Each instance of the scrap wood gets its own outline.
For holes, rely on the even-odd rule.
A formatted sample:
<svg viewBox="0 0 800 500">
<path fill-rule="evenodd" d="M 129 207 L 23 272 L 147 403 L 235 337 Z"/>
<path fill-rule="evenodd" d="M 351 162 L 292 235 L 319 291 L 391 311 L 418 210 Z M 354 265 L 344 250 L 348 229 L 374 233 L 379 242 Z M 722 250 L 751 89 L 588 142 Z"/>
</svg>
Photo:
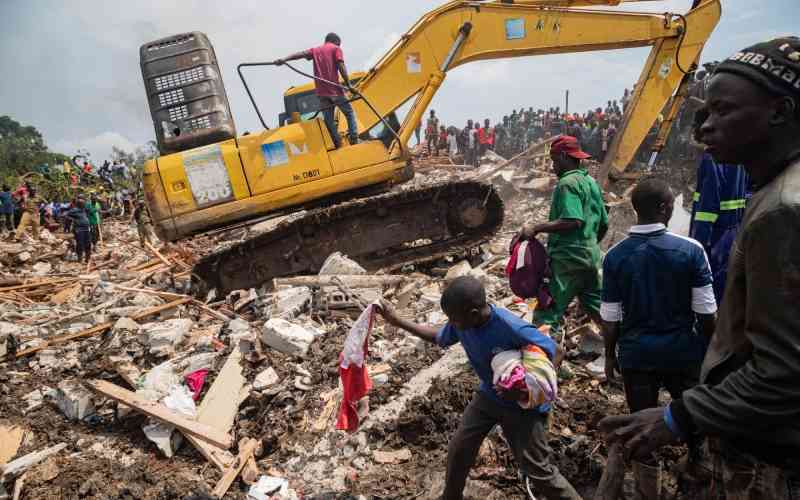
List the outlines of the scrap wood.
<svg viewBox="0 0 800 500">
<path fill-rule="evenodd" d="M 95 307 L 91 309 L 74 313 L 70 315 L 63 317 L 57 318 L 51 321 L 39 326 L 50 326 L 72 320 L 114 306 L 115 304 L 123 298 L 123 296 L 118 296 Z"/>
<path fill-rule="evenodd" d="M 61 443 L 51 447 L 25 455 L 0 467 L 0 483 L 5 483 L 20 475 L 49 456 L 55 454 L 67 447 L 67 443 Z"/>
<path fill-rule="evenodd" d="M 610 447 L 608 454 L 607 462 L 597 489 L 595 493 L 594 500 L 616 500 L 620 497 L 624 480 L 625 470 L 625 465 L 621 443 L 617 442 Z"/>
<path fill-rule="evenodd" d="M 0 436 L 4 436 L 0 441 L 0 467 L 5 464 L 15 456 L 21 444 L 25 434 L 25 430 L 21 427 L 17 426 L 0 425 Z"/>
<path fill-rule="evenodd" d="M 341 399 L 342 393 L 342 388 L 337 388 L 322 394 L 321 397 L 325 403 L 322 412 L 313 425 L 312 430 L 317 433 L 324 432 L 328 427 L 328 423 L 333 415 L 338 405 L 338 401 Z"/>
<path fill-rule="evenodd" d="M 59 344 L 73 340 L 93 336 L 102 333 L 113 326 L 114 322 L 107 322 L 79 332 L 48 338 L 40 345 L 23 350 L 16 354 L 16 358 L 24 357 L 42 350 L 54 344 Z M 133 315 L 131 318 L 136 321 L 186 303 L 192 299 L 184 298 L 172 302 L 147 309 Z"/>
<path fill-rule="evenodd" d="M 198 410 L 197 421 L 223 432 L 231 432 L 240 403 L 248 396 L 249 392 L 245 385 L 246 381 L 242 373 L 241 356 L 240 350 L 234 348 L 200 404 Z M 233 457 L 227 451 L 217 448 L 197 439 L 190 435 L 186 435 L 187 438 L 207 460 L 222 469 L 228 468 L 233 461 Z"/>
<path fill-rule="evenodd" d="M 27 289 L 36 288 L 47 285 L 50 285 L 58 283 L 62 283 L 79 280 L 79 278 L 57 278 L 53 279 L 47 279 L 31 283 L 0 288 L 0 292 L 8 292 Z"/>
<path fill-rule="evenodd" d="M 554 141 L 558 136 L 552 136 L 541 140 L 536 143 L 531 145 L 527 149 L 502 163 L 483 174 L 478 174 L 474 180 L 485 180 L 491 178 L 496 173 L 505 168 L 518 159 L 532 152 L 541 147 Z"/>
<path fill-rule="evenodd" d="M 254 454 L 258 441 L 254 439 L 248 439 L 240 451 L 236 459 L 236 463 L 224 473 L 211 494 L 217 498 L 223 498 L 233 482 Z"/>
<path fill-rule="evenodd" d="M 228 449 L 234 441 L 229 433 L 220 431 L 206 424 L 191 420 L 171 410 L 165 406 L 156 402 L 147 400 L 133 392 L 106 381 L 99 380 L 86 381 L 86 386 L 94 391 L 164 423 L 172 425 L 185 433 L 211 443 L 221 448 Z"/>
<path fill-rule="evenodd" d="M 123 291 L 149 294 L 170 300 L 174 300 L 186 298 L 191 299 L 191 304 L 210 314 L 218 319 L 227 322 L 232 318 L 212 309 L 201 302 L 187 295 L 176 293 L 149 289 L 147 288 L 137 288 L 111 284 L 111 286 L 116 289 Z"/>
<path fill-rule="evenodd" d="M 57 305 L 61 305 L 73 299 L 79 292 L 81 288 L 80 282 L 66 286 L 59 291 L 54 294 L 50 297 L 50 302 Z"/>
<path fill-rule="evenodd" d="M 151 244 L 145 240 L 145 245 L 147 249 L 151 251 L 163 264 L 169 267 L 173 266 L 172 262 L 168 260 Z"/>
<path fill-rule="evenodd" d="M 27 476 L 27 472 L 21 475 L 15 482 L 13 491 L 12 500 L 19 500 L 21 495 L 22 489 Z"/>
<path fill-rule="evenodd" d="M 299 276 L 273 279 L 273 288 L 277 290 L 282 287 L 289 286 L 336 286 L 335 280 L 339 279 L 351 288 L 375 288 L 385 286 L 395 286 L 410 279 L 409 276 L 403 275 L 312 275 L 310 276 Z"/>
</svg>

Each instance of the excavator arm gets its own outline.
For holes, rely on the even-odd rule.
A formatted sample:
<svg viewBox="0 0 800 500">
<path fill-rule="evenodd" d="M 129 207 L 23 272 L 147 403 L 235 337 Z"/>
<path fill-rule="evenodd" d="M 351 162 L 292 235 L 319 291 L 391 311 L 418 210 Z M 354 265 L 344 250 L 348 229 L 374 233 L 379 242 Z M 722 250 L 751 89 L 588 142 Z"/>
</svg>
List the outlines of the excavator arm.
<svg viewBox="0 0 800 500">
<path fill-rule="evenodd" d="M 617 6 L 622 0 L 497 0 L 482 2 L 458 0 L 427 13 L 383 56 L 359 83 L 358 90 L 377 111 L 377 115 L 362 101 L 354 102 L 361 132 L 369 130 L 380 121 L 379 115 L 386 116 L 410 100 L 415 100 L 399 131 L 400 143 L 406 144 L 450 69 L 475 61 L 649 46 L 651 51 L 637 84 L 623 123 L 608 153 L 601 172 L 606 176 L 610 167 L 621 171 L 627 166 L 665 105 L 674 95 L 673 106 L 680 106 L 681 95 L 675 95 L 686 72 L 690 71 L 721 16 L 720 0 L 702 0 L 685 15 L 651 14 L 574 8 L 589 6 Z M 396 140 L 391 153 L 401 155 L 402 149 Z"/>
</svg>

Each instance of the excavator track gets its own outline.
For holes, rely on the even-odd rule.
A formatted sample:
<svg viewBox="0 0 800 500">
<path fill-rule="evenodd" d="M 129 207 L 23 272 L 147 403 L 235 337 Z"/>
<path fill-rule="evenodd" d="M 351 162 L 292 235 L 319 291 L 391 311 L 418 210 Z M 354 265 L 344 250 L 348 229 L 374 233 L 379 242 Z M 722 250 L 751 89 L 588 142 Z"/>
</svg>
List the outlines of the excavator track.
<svg viewBox="0 0 800 500">
<path fill-rule="evenodd" d="M 226 294 L 234 290 L 256 287 L 276 277 L 318 272 L 327 256 L 336 251 L 348 255 L 369 270 L 424 262 L 467 250 L 488 240 L 501 227 L 503 220 L 503 202 L 493 186 L 475 181 L 458 181 L 438 184 L 352 200 L 330 207 L 320 208 L 289 217 L 270 230 L 201 259 L 193 269 L 192 285 L 195 294 L 202 295 L 215 288 L 218 294 Z"/>
</svg>

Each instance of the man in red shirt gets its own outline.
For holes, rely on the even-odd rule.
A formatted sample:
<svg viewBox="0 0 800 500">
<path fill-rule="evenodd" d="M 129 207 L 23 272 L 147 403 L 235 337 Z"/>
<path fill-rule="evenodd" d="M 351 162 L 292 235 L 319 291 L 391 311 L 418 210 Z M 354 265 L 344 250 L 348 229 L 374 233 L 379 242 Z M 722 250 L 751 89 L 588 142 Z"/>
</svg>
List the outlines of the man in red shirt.
<svg viewBox="0 0 800 500">
<path fill-rule="evenodd" d="M 483 156 L 487 150 L 494 150 L 494 145 L 495 133 L 494 128 L 490 127 L 490 120 L 485 118 L 484 127 L 479 129 L 479 141 L 480 149 L 479 156 Z"/>
<path fill-rule="evenodd" d="M 325 122 L 331 135 L 336 148 L 341 147 L 341 141 L 334 120 L 334 110 L 337 106 L 345 116 L 348 124 L 348 138 L 351 145 L 358 143 L 358 129 L 353 109 L 345 94 L 344 89 L 338 83 L 340 73 L 346 87 L 352 90 L 347 70 L 344 61 L 340 37 L 334 33 L 329 33 L 326 37 L 323 45 L 293 54 L 285 58 L 275 60 L 273 64 L 280 65 L 288 61 L 302 59 L 313 60 L 316 90 L 319 99 Z"/>
</svg>

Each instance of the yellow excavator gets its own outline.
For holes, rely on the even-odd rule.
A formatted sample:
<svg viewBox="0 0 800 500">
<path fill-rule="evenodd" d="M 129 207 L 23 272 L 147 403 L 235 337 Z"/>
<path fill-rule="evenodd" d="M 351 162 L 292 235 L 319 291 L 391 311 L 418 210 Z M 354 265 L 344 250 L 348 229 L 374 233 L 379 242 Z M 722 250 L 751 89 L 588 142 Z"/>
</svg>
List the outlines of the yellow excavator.
<svg viewBox="0 0 800 500">
<path fill-rule="evenodd" d="M 144 44 L 140 50 L 141 67 L 161 156 L 145 163 L 143 181 L 148 209 L 159 237 L 169 241 L 270 216 L 291 214 L 273 228 L 201 259 L 193 270 L 193 283 L 199 293 L 214 288 L 221 292 L 256 286 L 273 277 L 317 271 L 330 253 L 340 250 L 370 269 L 428 260 L 473 247 L 491 237 L 503 222 L 503 205 L 492 185 L 466 180 L 413 189 L 390 188 L 413 177 L 407 143 L 451 69 L 474 61 L 652 46 L 619 131 L 600 171 L 625 169 L 664 108 L 668 109 L 660 136 L 665 137 L 703 48 L 721 17 L 720 0 L 695 0 L 687 14 L 650 14 L 619 11 L 613 8 L 634 0 L 507 0 L 473 1 L 454 0 L 424 15 L 368 72 L 354 75 L 352 104 L 358 121 L 359 142 L 347 144 L 345 120 L 337 120 L 343 146 L 337 149 L 323 120 L 312 85 L 286 91 L 279 128 L 268 128 L 244 77 L 243 69 L 272 63 L 245 63 L 236 68 L 264 130 L 237 136 L 214 51 L 206 36 L 199 32 L 187 33 Z M 410 110 L 400 123 L 395 111 L 410 101 Z"/>
</svg>

